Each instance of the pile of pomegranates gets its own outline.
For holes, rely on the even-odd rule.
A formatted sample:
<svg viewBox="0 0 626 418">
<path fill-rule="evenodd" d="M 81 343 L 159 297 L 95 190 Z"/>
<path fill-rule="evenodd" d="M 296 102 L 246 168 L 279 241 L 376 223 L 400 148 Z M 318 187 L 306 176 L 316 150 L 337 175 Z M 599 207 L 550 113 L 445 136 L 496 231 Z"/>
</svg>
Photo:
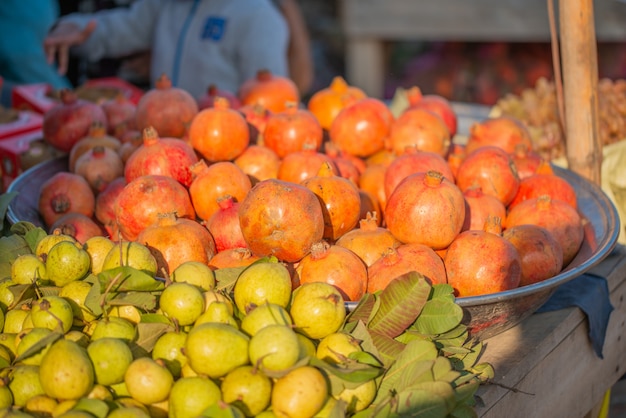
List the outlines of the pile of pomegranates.
<svg viewBox="0 0 626 418">
<path fill-rule="evenodd" d="M 304 105 L 290 80 L 262 71 L 234 93 L 210 86 L 205 97 L 194 99 L 187 92 L 172 86 L 165 74 L 134 108 L 120 99 L 99 105 L 81 103 L 66 91 L 63 102 L 47 114 L 43 133 L 51 144 L 68 153 L 69 169 L 45 181 L 39 192 L 39 211 L 48 229 L 60 228 L 83 242 L 93 235 L 105 235 L 116 241 L 140 241 L 153 251 L 163 276 L 185 261 L 199 261 L 214 268 L 247 265 L 262 257 L 274 256 L 291 268 L 293 286 L 319 280 L 336 286 L 347 300 L 359 300 L 365 292 L 376 292 L 404 273 L 415 270 L 433 283 L 449 283 L 460 297 L 500 292 L 553 277 L 572 261 L 583 242 L 583 219 L 577 208 L 575 190 L 533 151 L 529 133 L 519 121 L 505 116 L 475 122 L 463 144 L 456 140 L 457 114 L 442 96 L 422 95 L 418 87 L 408 90 L 410 106 L 395 118 L 383 101 L 368 95 L 339 76 Z"/>
</svg>

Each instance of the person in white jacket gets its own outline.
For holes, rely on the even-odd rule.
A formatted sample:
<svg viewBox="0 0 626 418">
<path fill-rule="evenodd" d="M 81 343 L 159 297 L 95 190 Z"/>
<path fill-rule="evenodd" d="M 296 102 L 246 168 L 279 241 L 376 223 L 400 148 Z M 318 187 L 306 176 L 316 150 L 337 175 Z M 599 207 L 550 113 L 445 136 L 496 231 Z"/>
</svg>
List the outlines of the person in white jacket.
<svg viewBox="0 0 626 418">
<path fill-rule="evenodd" d="M 289 76 L 287 52 L 289 40 L 289 29 L 281 12 L 268 0 L 137 0 L 130 6 L 101 11 L 91 14 L 72 13 L 60 19 L 44 41 L 44 48 L 49 61 L 57 60 L 60 74 L 66 71 L 70 51 L 95 62 L 103 58 L 117 58 L 143 51 L 151 50 L 150 76 L 152 83 L 162 74 L 166 74 L 175 86 L 186 90 L 197 98 L 203 95 L 210 84 L 214 84 L 223 89 L 235 92 L 244 81 L 255 76 L 258 70 L 266 69 L 277 75 Z"/>
</svg>

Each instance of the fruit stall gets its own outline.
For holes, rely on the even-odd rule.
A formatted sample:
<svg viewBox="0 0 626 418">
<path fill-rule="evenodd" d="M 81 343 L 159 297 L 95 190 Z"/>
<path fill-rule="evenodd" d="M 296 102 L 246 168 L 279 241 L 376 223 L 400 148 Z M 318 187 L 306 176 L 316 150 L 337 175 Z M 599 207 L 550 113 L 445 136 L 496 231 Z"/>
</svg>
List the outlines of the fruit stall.
<svg viewBox="0 0 626 418">
<path fill-rule="evenodd" d="M 390 102 L 377 96 L 377 87 L 353 71 L 303 100 L 292 81 L 262 69 L 233 93 L 210 85 L 204 97 L 192 97 L 163 74 L 154 87 L 143 92 L 119 79 L 92 80 L 73 90 L 53 91 L 45 85 L 19 87 L 0 127 L 0 154 L 3 178 L 0 213 L 4 217 L 0 250 L 0 411 L 4 416 L 83 417 L 388 417 L 415 416 L 450 417 L 605 416 L 611 386 L 625 374 L 626 258 L 623 191 L 615 166 L 606 165 L 626 137 L 599 113 L 592 1 L 560 9 L 562 80 L 556 78 L 547 106 L 551 118 L 529 120 L 523 97 L 508 97 L 493 107 L 452 102 L 414 86 L 398 90 Z M 370 40 L 348 50 L 349 58 L 359 59 L 357 49 L 380 61 Z M 621 114 L 622 100 L 604 100 L 604 114 Z M 624 93 L 611 85 L 612 98 Z"/>
</svg>

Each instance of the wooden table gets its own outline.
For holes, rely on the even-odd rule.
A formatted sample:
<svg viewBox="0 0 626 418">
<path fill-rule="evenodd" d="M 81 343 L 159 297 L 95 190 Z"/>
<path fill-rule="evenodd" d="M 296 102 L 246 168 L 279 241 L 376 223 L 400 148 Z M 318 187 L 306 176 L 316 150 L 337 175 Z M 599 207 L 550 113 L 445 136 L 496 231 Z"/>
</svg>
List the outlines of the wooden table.
<svg viewBox="0 0 626 418">
<path fill-rule="evenodd" d="M 626 247 L 618 244 L 614 251 L 590 272 L 607 277 L 613 306 L 603 351 L 604 359 L 597 358 L 588 338 L 588 327 L 585 315 L 577 308 L 569 308 L 557 311 L 534 314 L 514 328 L 484 341 L 486 348 L 481 360 L 492 364 L 496 371 L 495 384 L 482 386 L 478 392 L 481 402 L 475 409 L 480 417 L 508 418 L 523 417 L 598 417 L 590 413 L 601 401 L 606 391 L 626 373 L 626 304 L 624 300 L 626 293 Z"/>
<path fill-rule="evenodd" d="M 549 25 L 546 0 L 345 0 L 341 0 L 341 24 L 346 40 L 346 78 L 349 83 L 358 86 L 371 96 L 382 98 L 386 70 L 385 43 L 389 41 L 461 41 L 550 42 Z M 597 41 L 612 41 L 623 42 L 626 38 L 626 0 L 594 0 Z"/>
</svg>

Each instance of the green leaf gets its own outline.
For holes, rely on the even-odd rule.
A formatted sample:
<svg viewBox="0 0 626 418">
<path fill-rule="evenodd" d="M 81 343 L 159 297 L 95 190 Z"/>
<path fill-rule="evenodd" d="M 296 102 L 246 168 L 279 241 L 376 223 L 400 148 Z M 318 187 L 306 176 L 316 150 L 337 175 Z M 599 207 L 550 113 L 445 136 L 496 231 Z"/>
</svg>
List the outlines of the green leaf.
<svg viewBox="0 0 626 418">
<path fill-rule="evenodd" d="M 53 332 L 42 338 L 22 353 L 14 359 L 13 363 L 16 364 L 25 359 L 39 352 L 63 336 L 63 334 L 59 332 Z"/>
<path fill-rule="evenodd" d="M 440 335 L 435 338 L 436 342 L 444 347 L 450 347 L 454 346 L 458 347 L 462 346 L 467 342 L 469 337 L 469 333 L 466 325 L 460 324 L 450 331 L 446 333 Z"/>
<path fill-rule="evenodd" d="M 463 317 L 463 309 L 457 304 L 444 299 L 434 299 L 426 302 L 421 313 L 415 322 L 415 327 L 420 333 L 428 335 L 435 335 L 444 333 L 453 329 L 459 325 Z"/>
<path fill-rule="evenodd" d="M 363 351 L 367 352 L 374 356 L 378 359 L 380 359 L 380 354 L 373 341 L 369 330 L 362 321 L 354 323 L 354 329 L 350 333 L 353 337 L 361 341 L 360 345 Z"/>
<path fill-rule="evenodd" d="M 24 237 L 30 248 L 32 253 L 35 253 L 38 244 L 44 237 L 48 235 L 44 229 L 40 227 L 35 228 L 30 230 L 24 235 Z"/>
<path fill-rule="evenodd" d="M 376 367 L 383 367 L 383 365 L 378 359 L 378 358 L 371 353 L 366 351 L 357 351 L 349 354 L 348 358 L 362 364 L 365 364 Z"/>
<path fill-rule="evenodd" d="M 173 325 L 172 321 L 166 316 L 162 314 L 152 313 L 148 313 L 146 314 L 142 314 L 141 316 L 140 323 L 159 323 L 164 324 Z"/>
<path fill-rule="evenodd" d="M 495 372 L 492 365 L 488 363 L 482 363 L 474 365 L 470 370 L 475 373 L 480 380 L 484 381 L 495 378 Z"/>
<path fill-rule="evenodd" d="M 230 267 L 228 268 L 221 268 L 215 270 L 216 284 L 216 290 L 221 290 L 230 293 L 234 288 L 236 282 L 239 276 L 247 267 Z"/>
<path fill-rule="evenodd" d="M 445 380 L 451 382 L 455 380 L 460 374 L 459 372 L 453 370 L 452 366 L 450 362 L 447 358 L 439 356 L 435 360 L 432 371 L 434 380 Z"/>
<path fill-rule="evenodd" d="M 466 404 L 458 404 L 454 410 L 449 414 L 453 418 L 477 418 L 478 416 L 474 408 Z"/>
<path fill-rule="evenodd" d="M 375 295 L 370 293 L 366 293 L 359 301 L 357 305 L 348 315 L 346 319 L 346 324 L 348 324 L 360 321 L 367 325 L 370 321 L 378 309 L 380 302 L 379 298 Z"/>
<path fill-rule="evenodd" d="M 463 403 L 471 405 L 475 404 L 474 396 L 478 389 L 480 385 L 480 381 L 473 375 L 468 373 L 463 379 L 468 379 L 464 383 L 458 384 L 455 382 L 455 395 L 458 405 Z"/>
<path fill-rule="evenodd" d="M 442 284 L 437 284 L 433 285 L 433 289 L 430 300 L 434 300 L 438 299 L 441 300 L 447 300 L 451 302 L 455 302 L 454 290 L 451 285 L 444 283 L 440 283 Z"/>
<path fill-rule="evenodd" d="M 11 309 L 26 301 L 37 297 L 34 288 L 33 284 L 18 284 L 16 285 L 12 285 L 7 287 L 11 292 L 14 296 L 14 300 L 13 305 L 7 308 Z"/>
<path fill-rule="evenodd" d="M 111 306 L 117 305 L 118 306 L 126 306 L 131 305 L 136 307 L 144 311 L 149 311 L 155 309 L 157 306 L 157 300 L 156 296 L 148 292 L 124 292 L 116 295 L 107 302 Z"/>
<path fill-rule="evenodd" d="M 471 340 L 462 347 L 470 351 L 469 352 L 456 354 L 452 356 L 461 361 L 462 368 L 466 370 L 470 370 L 476 363 L 481 353 L 482 353 L 483 345 L 481 342 L 475 344 Z M 448 348 L 445 349 L 448 350 Z"/>
<path fill-rule="evenodd" d="M 408 417 L 433 418 L 441 418 L 447 416 L 448 410 L 445 399 L 427 390 L 416 388 L 418 389 L 408 389 L 399 393 L 398 392 L 397 412 L 399 416 Z"/>
<path fill-rule="evenodd" d="M 175 329 L 171 324 L 166 324 L 158 322 L 147 323 L 145 322 L 141 322 L 136 325 L 137 333 L 137 338 L 135 342 L 136 345 L 147 352 L 150 353 L 159 337 L 166 333 Z"/>
<path fill-rule="evenodd" d="M 9 192 L 11 193 L 6 193 L 0 194 L 0 219 L 5 219 L 7 211 L 11 201 L 19 194 L 16 192 Z M 1 227 L 3 228 L 1 232 L 4 234 L 6 231 L 4 230 L 4 226 Z"/>
<path fill-rule="evenodd" d="M 101 284 L 101 288 L 113 292 L 136 291 L 154 291 L 163 290 L 165 286 L 164 282 L 159 280 L 144 272 L 130 266 L 120 266 L 112 269 L 105 270 L 98 274 L 98 278 Z"/>
<path fill-rule="evenodd" d="M 401 389 L 398 385 L 404 382 L 404 377 L 407 372 L 412 372 L 414 367 L 420 368 L 422 365 L 414 366 L 425 361 L 433 361 L 438 357 L 438 352 L 435 344 L 429 341 L 424 341 L 416 340 L 406 345 L 406 348 L 398 355 L 396 360 L 387 371 L 384 376 L 376 398 L 375 403 L 378 403 L 392 392 Z"/>
<path fill-rule="evenodd" d="M 0 264 L 5 263 L 11 264 L 19 255 L 26 254 L 33 254 L 26 240 L 22 236 L 17 234 L 6 236 L 0 237 Z"/>
<path fill-rule="evenodd" d="M 411 391 L 416 390 L 424 390 L 443 400 L 446 406 L 446 414 L 442 416 L 445 416 L 456 407 L 456 398 L 454 390 L 450 383 L 442 381 L 432 381 L 428 382 L 421 382 L 406 388 Z M 404 390 L 399 392 L 401 397 Z"/>
<path fill-rule="evenodd" d="M 386 367 L 394 363 L 397 356 L 406 348 L 405 344 L 401 343 L 386 335 L 380 334 L 374 331 L 370 330 L 371 338 L 376 350 L 379 354 L 379 358 Z"/>
<path fill-rule="evenodd" d="M 393 338 L 401 334 L 416 320 L 428 298 L 431 290 L 431 286 L 420 273 L 412 272 L 394 279 L 380 294 L 381 305 L 374 317 L 369 324 L 370 329 L 380 334 Z"/>
<path fill-rule="evenodd" d="M 101 302 L 103 297 L 101 288 L 100 281 L 96 275 L 90 274 L 84 280 L 92 285 L 85 299 L 84 306 L 90 311 L 97 317 L 101 316 L 103 313 Z"/>
<path fill-rule="evenodd" d="M 339 366 L 315 357 L 311 357 L 309 361 L 310 365 L 317 367 L 325 371 L 330 376 L 334 376 L 339 378 L 347 385 L 345 386 L 354 388 L 367 381 L 374 379 L 383 374 L 385 370 L 381 367 L 377 367 L 366 364 L 356 362 L 352 362 L 346 365 Z"/>
</svg>

